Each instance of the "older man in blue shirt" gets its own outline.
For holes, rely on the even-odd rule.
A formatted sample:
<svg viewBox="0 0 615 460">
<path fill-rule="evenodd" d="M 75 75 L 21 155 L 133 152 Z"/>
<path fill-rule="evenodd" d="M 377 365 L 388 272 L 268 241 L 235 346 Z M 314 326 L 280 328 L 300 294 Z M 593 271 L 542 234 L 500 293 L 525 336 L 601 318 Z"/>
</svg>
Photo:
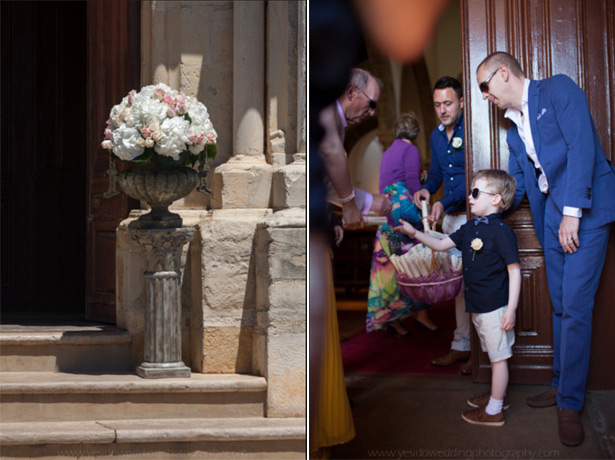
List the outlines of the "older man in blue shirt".
<svg viewBox="0 0 615 460">
<path fill-rule="evenodd" d="M 465 167 L 463 108 L 463 98 L 461 83 L 452 77 L 444 76 L 436 82 L 433 94 L 435 112 L 442 123 L 432 133 L 430 138 L 431 164 L 427 180 L 423 188 L 416 192 L 413 197 L 415 204 L 420 208 L 422 199 L 429 201 L 432 194 L 436 193 L 444 181 L 444 198 L 433 204 L 429 219 L 433 223 L 446 213 L 442 225 L 443 233 L 451 234 L 467 222 L 466 211 Z M 448 366 L 460 361 L 466 361 L 460 372 L 465 375 L 471 374 L 470 347 L 470 316 L 465 310 L 465 303 L 463 294 L 455 300 L 456 327 L 450 351 L 445 355 L 432 361 L 433 365 Z"/>
</svg>

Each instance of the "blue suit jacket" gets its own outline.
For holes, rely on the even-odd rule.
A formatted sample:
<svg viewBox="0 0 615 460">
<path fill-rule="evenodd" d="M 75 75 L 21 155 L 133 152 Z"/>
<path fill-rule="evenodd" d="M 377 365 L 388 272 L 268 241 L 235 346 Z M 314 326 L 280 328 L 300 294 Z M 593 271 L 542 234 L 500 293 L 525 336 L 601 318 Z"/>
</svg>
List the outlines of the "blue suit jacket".
<svg viewBox="0 0 615 460">
<path fill-rule="evenodd" d="M 528 105 L 532 136 L 539 161 L 545 172 L 549 186 L 549 191 L 561 213 L 564 206 L 583 208 L 580 229 L 596 228 L 615 220 L 615 171 L 611 162 L 607 160 L 600 144 L 592 117 L 589 110 L 586 95 L 570 78 L 564 75 L 556 75 L 547 79 L 529 82 Z M 518 133 L 517 126 L 513 122 L 507 134 L 509 150 L 509 173 L 517 178 L 517 189 L 512 209 L 516 208 L 526 194 L 530 203 L 536 232 L 540 244 L 544 247 L 544 221 L 546 197 L 539 189 L 534 167 L 526 152 L 525 146 Z"/>
</svg>

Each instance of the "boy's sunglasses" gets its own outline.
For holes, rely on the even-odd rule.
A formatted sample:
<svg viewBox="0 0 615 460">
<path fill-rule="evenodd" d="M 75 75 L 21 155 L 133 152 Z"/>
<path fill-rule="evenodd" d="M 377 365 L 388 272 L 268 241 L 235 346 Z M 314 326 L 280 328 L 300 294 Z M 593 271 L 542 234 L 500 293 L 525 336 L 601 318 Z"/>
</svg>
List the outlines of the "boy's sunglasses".
<svg viewBox="0 0 615 460">
<path fill-rule="evenodd" d="M 471 194 L 472 198 L 477 199 L 480 193 L 484 193 L 490 195 L 496 195 L 498 194 L 494 193 L 483 191 L 477 188 L 473 188 L 470 192 L 470 196 Z"/>
<path fill-rule="evenodd" d="M 371 110 L 375 110 L 377 105 L 377 102 L 373 100 L 360 88 L 356 86 L 355 86 L 360 92 L 364 94 L 368 102 L 368 104 Z"/>
</svg>

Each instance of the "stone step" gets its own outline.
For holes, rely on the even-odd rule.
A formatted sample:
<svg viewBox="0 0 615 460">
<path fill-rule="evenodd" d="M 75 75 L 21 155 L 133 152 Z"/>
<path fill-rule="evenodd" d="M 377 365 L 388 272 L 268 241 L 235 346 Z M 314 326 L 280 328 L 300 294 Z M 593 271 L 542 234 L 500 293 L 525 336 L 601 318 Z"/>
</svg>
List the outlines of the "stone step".
<svg viewBox="0 0 615 460">
<path fill-rule="evenodd" d="M 131 372 L 133 368 L 131 356 L 132 354 L 131 337 L 128 332 L 114 326 L 93 323 L 80 325 L 44 324 L 23 326 L 15 325 L 0 325 L 0 372 L 75 372 L 79 373 L 96 372 L 108 373 L 119 372 Z"/>
<path fill-rule="evenodd" d="M 194 374 L 189 378 L 157 379 L 144 379 L 133 374 L 73 374 L 54 372 L 1 372 L 0 377 L 0 400 L 3 423 L 54 422 L 164 418 L 221 418 L 264 417 L 267 385 L 265 378 L 256 376 L 233 374 Z"/>
<path fill-rule="evenodd" d="M 165 459 L 201 458 L 205 459 L 306 459 L 306 421 L 302 418 L 273 419 L 260 417 L 238 419 L 214 418 L 122 420 L 93 420 L 85 422 L 70 422 L 2 423 L 0 438 L 3 460 L 33 458 L 58 459 L 62 458 Z"/>
</svg>

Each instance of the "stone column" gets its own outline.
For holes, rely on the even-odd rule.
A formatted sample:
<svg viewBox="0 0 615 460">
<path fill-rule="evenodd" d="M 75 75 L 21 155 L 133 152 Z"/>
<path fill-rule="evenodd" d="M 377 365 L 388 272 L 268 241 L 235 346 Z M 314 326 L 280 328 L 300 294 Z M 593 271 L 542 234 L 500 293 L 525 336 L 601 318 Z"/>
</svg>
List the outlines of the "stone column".
<svg viewBox="0 0 615 460">
<path fill-rule="evenodd" d="M 265 12 L 263 0 L 262 1 L 234 2 L 233 7 L 233 157 L 215 170 L 213 187 L 214 193 L 211 203 L 213 208 L 244 208 L 269 208 L 270 198 L 272 174 L 272 166 L 268 164 L 264 155 L 265 133 L 264 119 L 265 75 L 264 57 L 265 51 Z"/>
<path fill-rule="evenodd" d="M 180 283 L 181 274 L 180 269 L 182 246 L 191 241 L 195 231 L 194 228 L 177 228 L 173 229 L 160 229 L 134 230 L 132 237 L 140 244 L 145 256 L 145 270 L 144 274 L 146 295 L 144 353 L 144 361 L 135 369 L 138 376 L 149 378 L 190 377 L 192 371 L 182 362 Z"/>
</svg>

